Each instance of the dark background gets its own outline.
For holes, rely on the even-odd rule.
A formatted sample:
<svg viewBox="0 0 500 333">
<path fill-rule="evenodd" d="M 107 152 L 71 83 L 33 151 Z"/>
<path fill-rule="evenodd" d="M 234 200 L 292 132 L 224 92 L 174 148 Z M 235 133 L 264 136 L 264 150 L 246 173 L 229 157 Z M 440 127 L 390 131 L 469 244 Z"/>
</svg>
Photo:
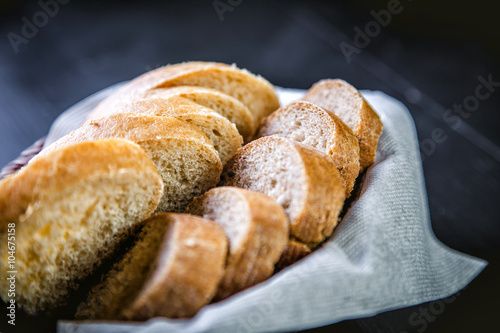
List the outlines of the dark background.
<svg viewBox="0 0 500 333">
<path fill-rule="evenodd" d="M 383 313 L 370 318 L 347 321 L 313 330 L 319 332 L 481 332 L 497 331 L 497 315 L 500 309 L 499 265 L 500 217 L 499 187 L 500 177 L 500 86 L 495 89 L 469 116 L 454 114 L 461 119 L 460 126 L 445 120 L 446 110 L 474 95 L 480 76 L 500 82 L 500 48 L 498 8 L 494 1 L 421 1 L 401 0 L 402 13 L 391 15 L 390 23 L 377 34 L 348 63 L 339 46 L 342 41 L 354 45 L 355 27 L 364 30 L 367 23 L 374 20 L 372 13 L 387 9 L 388 1 L 259 1 L 221 0 L 234 5 L 219 17 L 212 1 L 71 1 L 59 7 L 58 12 L 15 49 L 9 39 L 9 32 L 22 37 L 23 17 L 31 22 L 42 8 L 37 1 L 0 0 L 0 167 L 17 157 L 22 150 L 47 133 L 51 123 L 65 109 L 89 95 L 119 81 L 126 80 L 164 64 L 193 60 L 203 60 L 233 63 L 262 75 L 277 86 L 307 89 L 319 79 L 341 77 L 360 89 L 380 90 L 402 101 L 409 109 L 414 119 L 421 144 L 425 149 L 423 162 L 433 229 L 440 241 L 457 250 L 488 260 L 491 264 L 466 289 L 446 302 L 444 311 L 419 325 L 411 324 L 409 319 L 414 312 L 432 308 L 436 302 Z M 431 148 L 432 132 L 441 127 L 447 139 Z M 42 331 L 53 330 L 52 323 L 36 327 Z"/>
</svg>

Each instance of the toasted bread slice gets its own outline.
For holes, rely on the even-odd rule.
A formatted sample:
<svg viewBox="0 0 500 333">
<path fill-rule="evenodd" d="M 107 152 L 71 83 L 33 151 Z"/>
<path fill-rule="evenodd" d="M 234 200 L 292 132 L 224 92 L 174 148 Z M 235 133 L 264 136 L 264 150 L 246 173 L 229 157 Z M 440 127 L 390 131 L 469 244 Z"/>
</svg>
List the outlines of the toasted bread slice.
<svg viewBox="0 0 500 333">
<path fill-rule="evenodd" d="M 159 213 L 153 216 L 145 222 L 145 226 L 141 232 L 135 245 L 113 267 L 104 277 L 101 282 L 91 290 L 86 301 L 78 307 L 76 319 L 146 320 L 153 317 L 182 318 L 190 318 L 212 299 L 223 274 L 227 253 L 228 240 L 221 227 L 215 223 L 196 216 L 185 214 Z"/>
<path fill-rule="evenodd" d="M 199 86 L 218 90 L 239 100 L 251 111 L 257 123 L 265 116 L 279 108 L 279 101 L 273 86 L 268 81 L 245 70 L 240 69 L 233 65 L 209 62 L 189 62 L 165 66 L 146 73 L 131 81 L 114 94 L 102 102 L 96 109 L 101 110 L 113 109 L 137 99 L 136 93 L 142 96 L 145 91 L 158 88 L 168 88 L 180 86 Z"/>
<path fill-rule="evenodd" d="M 312 86 L 303 98 L 303 100 L 309 101 L 322 107 L 334 113 L 348 125 L 353 131 L 359 142 L 360 150 L 360 166 L 362 171 L 374 162 L 379 138 L 383 129 L 383 125 L 378 114 L 372 108 L 355 88 L 343 80 L 336 79 L 334 80 L 322 80 Z"/>
<path fill-rule="evenodd" d="M 243 144 L 243 140 L 237 129 L 229 120 L 210 109 L 200 105 L 182 97 L 174 96 L 166 98 L 153 98 L 140 100 L 126 105 L 124 107 L 117 109 L 117 112 L 132 113 L 137 115 L 160 116 L 164 116 L 173 117 L 195 126 L 207 136 L 219 154 L 222 164 L 225 164 L 236 152 Z"/>
<path fill-rule="evenodd" d="M 30 163 L 18 172 L 0 182 L 0 233 L 5 242 L 0 249 L 0 294 L 7 303 L 9 287 L 8 271 L 16 271 L 15 294 L 17 304 L 31 312 L 48 312 L 64 304 L 70 290 L 78 286 L 79 282 L 93 272 L 98 265 L 115 250 L 118 244 L 134 231 L 156 208 L 162 194 L 162 181 L 151 160 L 139 146 L 131 142 L 117 139 L 110 139 L 75 144 L 53 151 Z M 7 241 L 8 233 L 15 234 L 15 257 L 14 266 L 9 265 Z"/>
<path fill-rule="evenodd" d="M 345 199 L 345 192 L 339 172 L 330 157 L 322 152 L 309 146 L 279 136 L 267 136 L 251 142 L 238 150 L 237 154 L 226 164 L 221 179 L 222 185 L 235 186 L 263 193 L 275 199 L 284 209 L 290 221 L 290 235 L 311 247 L 321 242 L 332 233 L 338 221 L 338 217 Z"/>
<path fill-rule="evenodd" d="M 288 221 L 282 207 L 271 198 L 263 194 L 235 187 L 217 187 L 194 199 L 188 207 L 187 212 L 215 221 L 223 227 L 229 239 L 229 253 L 226 270 L 219 286 L 215 300 L 221 300 L 265 280 L 272 275 L 275 265 L 284 249 L 288 239 Z"/>
<path fill-rule="evenodd" d="M 309 145 L 322 151 L 331 157 L 340 173 L 346 192 L 347 197 L 349 197 L 359 172 L 359 144 L 351 129 L 339 118 L 334 114 L 314 104 L 304 101 L 296 101 L 276 111 L 262 120 L 257 137 L 276 135 L 284 137 Z"/>
<path fill-rule="evenodd" d="M 139 116 L 128 113 L 124 113 L 89 121 L 79 128 L 68 135 L 60 139 L 42 151 L 40 155 L 57 150 L 65 146 L 79 142 L 115 137 L 127 139 L 135 142 L 141 146 L 152 159 L 163 180 L 165 189 L 157 210 L 167 212 L 182 212 L 190 201 L 195 197 L 203 193 L 217 184 L 222 170 L 222 165 L 217 153 L 206 136 L 195 127 L 185 122 L 170 117 Z"/>
</svg>

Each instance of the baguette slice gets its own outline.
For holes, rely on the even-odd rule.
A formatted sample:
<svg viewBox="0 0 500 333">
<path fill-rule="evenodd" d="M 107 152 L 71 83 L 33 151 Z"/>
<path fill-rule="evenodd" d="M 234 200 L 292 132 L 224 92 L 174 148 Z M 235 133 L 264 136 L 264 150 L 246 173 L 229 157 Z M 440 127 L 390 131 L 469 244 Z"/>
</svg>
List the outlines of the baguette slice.
<svg viewBox="0 0 500 333">
<path fill-rule="evenodd" d="M 142 95 L 136 93 L 137 99 L 158 98 L 166 98 L 174 96 L 183 97 L 203 106 L 209 108 L 223 116 L 236 125 L 245 142 L 249 142 L 253 137 L 258 124 L 250 111 L 243 103 L 233 97 L 214 89 L 194 86 L 178 86 L 180 87 L 154 89 L 145 91 Z M 100 109 L 101 115 L 95 111 L 90 113 L 87 120 L 100 118 L 114 111 L 108 109 L 104 110 Z M 106 111 L 106 114 L 101 113 Z"/>
<path fill-rule="evenodd" d="M 346 192 L 347 197 L 349 197 L 359 172 L 359 144 L 351 129 L 339 118 L 334 114 L 314 104 L 304 101 L 297 101 L 291 103 L 285 107 L 281 108 L 262 120 L 257 137 L 276 135 L 284 137 L 312 146 L 324 152 L 331 157 L 340 173 Z"/>
<path fill-rule="evenodd" d="M 162 195 L 162 181 L 151 160 L 139 146 L 131 142 L 117 139 L 111 139 L 75 144 L 52 152 L 30 163 L 18 172 L 0 182 L 0 232 L 2 239 L 7 240 L 7 232 L 12 233 L 15 228 L 16 247 L 14 269 L 8 263 L 8 251 L 6 241 L 0 249 L 0 294 L 7 303 L 9 286 L 8 271 L 16 270 L 16 302 L 30 312 L 48 312 L 64 304 L 70 290 L 78 286 L 79 282 L 93 272 L 103 259 L 112 254 L 118 244 L 134 231 L 136 227 L 154 211 Z"/>
<path fill-rule="evenodd" d="M 227 94 L 241 101 L 253 114 L 257 123 L 265 116 L 279 108 L 279 101 L 273 86 L 268 81 L 245 70 L 240 69 L 233 65 L 210 62 L 188 62 L 162 67 L 144 74 L 130 82 L 100 104 L 96 109 L 111 109 L 137 99 L 136 94 L 143 95 L 145 91 L 158 88 L 168 88 L 180 86 L 198 86 L 215 89 Z"/>
<path fill-rule="evenodd" d="M 334 113 L 348 125 L 353 131 L 359 142 L 360 150 L 360 166 L 362 171 L 374 162 L 379 138 L 383 129 L 383 125 L 378 114 L 372 108 L 355 88 L 343 80 L 336 79 L 334 80 L 322 80 L 312 86 L 303 98 L 303 100 L 309 101 L 322 107 Z"/>
<path fill-rule="evenodd" d="M 290 239 L 287 244 L 279 260 L 276 265 L 275 270 L 277 272 L 291 265 L 300 260 L 311 253 L 312 249 L 305 244 L 294 239 Z"/>
<path fill-rule="evenodd" d="M 205 134 L 218 152 L 223 165 L 230 159 L 243 144 L 243 140 L 237 129 L 229 120 L 210 109 L 204 107 L 187 99 L 181 97 L 174 96 L 167 98 L 156 98 L 140 100 L 124 106 L 116 111 L 120 113 L 132 113 L 137 115 L 160 116 L 164 116 L 173 117 L 195 126 Z"/>
<path fill-rule="evenodd" d="M 237 129 L 244 138 L 245 142 L 249 142 L 252 138 L 258 125 L 253 115 L 245 105 L 237 99 L 231 96 L 214 89 L 194 86 L 180 86 L 171 88 L 161 88 L 150 90 L 145 93 L 145 98 L 159 97 L 164 98 L 172 96 L 177 96 L 186 98 L 203 106 L 211 109 L 223 116 L 236 125 Z"/>
<path fill-rule="evenodd" d="M 290 222 L 290 235 L 312 248 L 331 235 L 338 221 L 338 217 L 345 199 L 345 192 L 340 175 L 331 158 L 322 152 L 309 146 L 284 138 L 276 136 L 269 136 L 253 141 L 238 150 L 237 154 L 226 164 L 221 179 L 222 185 L 235 186 L 263 193 L 276 200 L 284 209 Z"/>
<path fill-rule="evenodd" d="M 113 267 L 89 293 L 87 300 L 78 306 L 76 319 L 146 320 L 158 316 L 170 318 L 189 318 L 195 315 L 205 304 L 209 303 L 216 291 L 219 282 L 224 272 L 228 243 L 226 235 L 220 226 L 213 222 L 195 216 L 184 214 L 160 213 L 147 220 L 136 244 Z"/>
<path fill-rule="evenodd" d="M 78 142 L 115 137 L 127 139 L 135 142 L 141 146 L 152 159 L 163 180 L 165 190 L 156 211 L 169 211 L 182 212 L 191 200 L 214 186 L 218 183 L 222 169 L 222 165 L 217 153 L 205 135 L 195 127 L 185 122 L 170 117 L 138 116 L 131 114 L 115 114 L 108 117 L 90 121 L 68 135 L 60 139 L 42 151 L 40 155 L 47 153 Z"/>
<path fill-rule="evenodd" d="M 221 300 L 265 280 L 272 275 L 275 265 L 284 249 L 288 239 L 288 220 L 281 206 L 271 198 L 263 194 L 235 187 L 217 187 L 194 199 L 188 207 L 187 212 L 213 220 L 223 227 L 229 239 L 229 253 L 226 270 L 218 289 L 215 300 Z"/>
</svg>

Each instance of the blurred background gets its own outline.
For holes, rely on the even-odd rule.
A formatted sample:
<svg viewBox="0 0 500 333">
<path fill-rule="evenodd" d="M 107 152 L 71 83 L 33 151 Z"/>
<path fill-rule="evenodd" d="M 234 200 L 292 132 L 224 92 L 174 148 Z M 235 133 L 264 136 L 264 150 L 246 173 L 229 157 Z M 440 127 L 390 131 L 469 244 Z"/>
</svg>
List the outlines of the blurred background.
<svg viewBox="0 0 500 333">
<path fill-rule="evenodd" d="M 446 332 L 495 331 L 499 309 L 500 205 L 500 69 L 499 6 L 493 1 L 422 1 L 412 0 L 280 1 L 219 0 L 195 1 L 111 1 L 46 0 L 36 1 L 0 0 L 0 168 L 17 157 L 21 151 L 46 134 L 53 120 L 66 109 L 87 96 L 115 83 L 132 78 L 144 72 L 166 64 L 192 60 L 216 61 L 236 64 L 262 75 L 277 86 L 306 89 L 322 78 L 342 78 L 360 89 L 379 90 L 402 101 L 409 109 L 414 119 L 420 141 L 433 230 L 440 241 L 454 249 L 488 260 L 491 264 L 466 289 L 446 302 L 445 310 L 418 325 L 408 320 L 413 313 L 430 308 L 431 303 L 387 312 L 370 318 L 346 321 L 310 331 L 319 332 Z M 54 330 L 53 323 L 37 327 L 44 332 Z"/>
</svg>

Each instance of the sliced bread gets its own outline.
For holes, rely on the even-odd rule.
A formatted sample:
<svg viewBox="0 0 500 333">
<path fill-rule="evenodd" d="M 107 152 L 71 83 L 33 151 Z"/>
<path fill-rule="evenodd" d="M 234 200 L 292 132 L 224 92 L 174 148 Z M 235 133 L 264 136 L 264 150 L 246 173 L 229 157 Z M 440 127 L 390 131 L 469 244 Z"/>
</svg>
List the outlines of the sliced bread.
<svg viewBox="0 0 500 333">
<path fill-rule="evenodd" d="M 379 138 L 384 128 L 379 116 L 355 88 L 343 80 L 336 79 L 334 80 L 322 80 L 312 86 L 303 98 L 303 100 L 309 101 L 322 107 L 334 113 L 350 127 L 359 141 L 360 151 L 360 163 L 361 171 L 365 169 L 374 162 Z"/>
<path fill-rule="evenodd" d="M 214 89 L 194 86 L 179 86 L 170 88 L 159 88 L 146 91 L 144 98 L 160 97 L 165 98 L 172 96 L 177 96 L 186 98 L 203 106 L 211 109 L 223 116 L 236 125 L 237 129 L 244 138 L 245 142 L 249 142 L 252 138 L 258 125 L 253 115 L 245 105 L 237 99 L 231 96 Z"/>
<path fill-rule="evenodd" d="M 146 90 L 161 88 L 168 88 L 180 86 L 198 86 L 215 89 L 227 94 L 241 101 L 252 112 L 258 124 L 259 120 L 279 108 L 279 101 L 273 86 L 266 80 L 245 70 L 240 69 L 233 65 L 210 62 L 187 62 L 178 64 L 165 66 L 146 73 L 131 81 L 114 94 L 102 102 L 96 109 L 108 110 L 116 108 L 137 99 L 136 93 L 142 96 Z"/>
<path fill-rule="evenodd" d="M 263 193 L 275 199 L 284 209 L 290 221 L 290 235 L 309 246 L 313 247 L 330 235 L 337 224 L 339 215 L 345 199 L 345 192 L 340 175 L 335 165 L 329 156 L 314 148 L 288 139 L 276 136 L 267 136 L 251 142 L 238 150 L 237 154 L 226 164 L 221 179 L 222 185 L 235 186 Z"/>
<path fill-rule="evenodd" d="M 40 155 L 57 150 L 65 146 L 80 142 L 115 137 L 127 139 L 135 142 L 143 148 L 153 161 L 164 182 L 164 193 L 158 206 L 157 211 L 182 212 L 190 201 L 195 197 L 203 193 L 217 184 L 222 170 L 222 165 L 217 153 L 205 135 L 195 127 L 185 122 L 169 117 L 140 116 L 125 113 L 89 121 L 79 128 L 43 150 Z"/>
<path fill-rule="evenodd" d="M 210 109 L 202 106 L 185 98 L 176 96 L 172 96 L 167 98 L 153 98 L 140 100 L 126 105 L 122 108 L 118 108 L 116 112 L 131 113 L 138 115 L 159 116 L 164 116 L 173 117 L 195 126 L 205 134 L 219 154 L 222 164 L 225 164 L 236 152 L 243 144 L 243 140 L 237 129 L 229 120 Z"/>
<path fill-rule="evenodd" d="M 228 240 L 221 227 L 215 223 L 196 216 L 185 214 L 159 213 L 147 220 L 134 246 L 112 268 L 90 292 L 86 300 L 77 308 L 76 319 L 146 320 L 153 317 L 182 318 L 190 318 L 212 299 L 223 274 L 227 253 Z"/>
<path fill-rule="evenodd" d="M 219 286 L 215 300 L 221 300 L 263 281 L 272 275 L 274 268 L 284 249 L 288 239 L 289 232 L 288 221 L 282 207 L 271 198 L 263 194 L 235 187 L 222 186 L 212 189 L 201 196 L 194 199 L 188 207 L 187 212 L 212 220 L 221 225 L 229 238 L 229 252 L 226 270 Z"/>
<path fill-rule="evenodd" d="M 349 197 L 359 172 L 359 144 L 351 129 L 337 116 L 321 107 L 306 101 L 295 101 L 284 107 L 277 110 L 267 117 L 262 120 L 257 137 L 276 135 L 284 137 L 309 145 L 322 151 L 331 157 L 340 173 L 346 192 L 347 197 Z"/>
<path fill-rule="evenodd" d="M 155 210 L 162 194 L 162 181 L 151 160 L 139 146 L 131 142 L 117 139 L 109 139 L 75 144 L 53 151 L 30 163 L 18 172 L 0 182 L 0 232 L 2 239 L 7 240 L 7 233 L 15 235 L 15 259 L 13 263 L 9 259 L 7 242 L 0 249 L 0 294 L 7 303 L 9 287 L 8 271 L 17 271 L 15 285 L 15 297 L 18 305 L 32 312 L 48 312 L 64 304 L 70 290 L 74 288 L 98 266 L 135 228 Z"/>
</svg>

